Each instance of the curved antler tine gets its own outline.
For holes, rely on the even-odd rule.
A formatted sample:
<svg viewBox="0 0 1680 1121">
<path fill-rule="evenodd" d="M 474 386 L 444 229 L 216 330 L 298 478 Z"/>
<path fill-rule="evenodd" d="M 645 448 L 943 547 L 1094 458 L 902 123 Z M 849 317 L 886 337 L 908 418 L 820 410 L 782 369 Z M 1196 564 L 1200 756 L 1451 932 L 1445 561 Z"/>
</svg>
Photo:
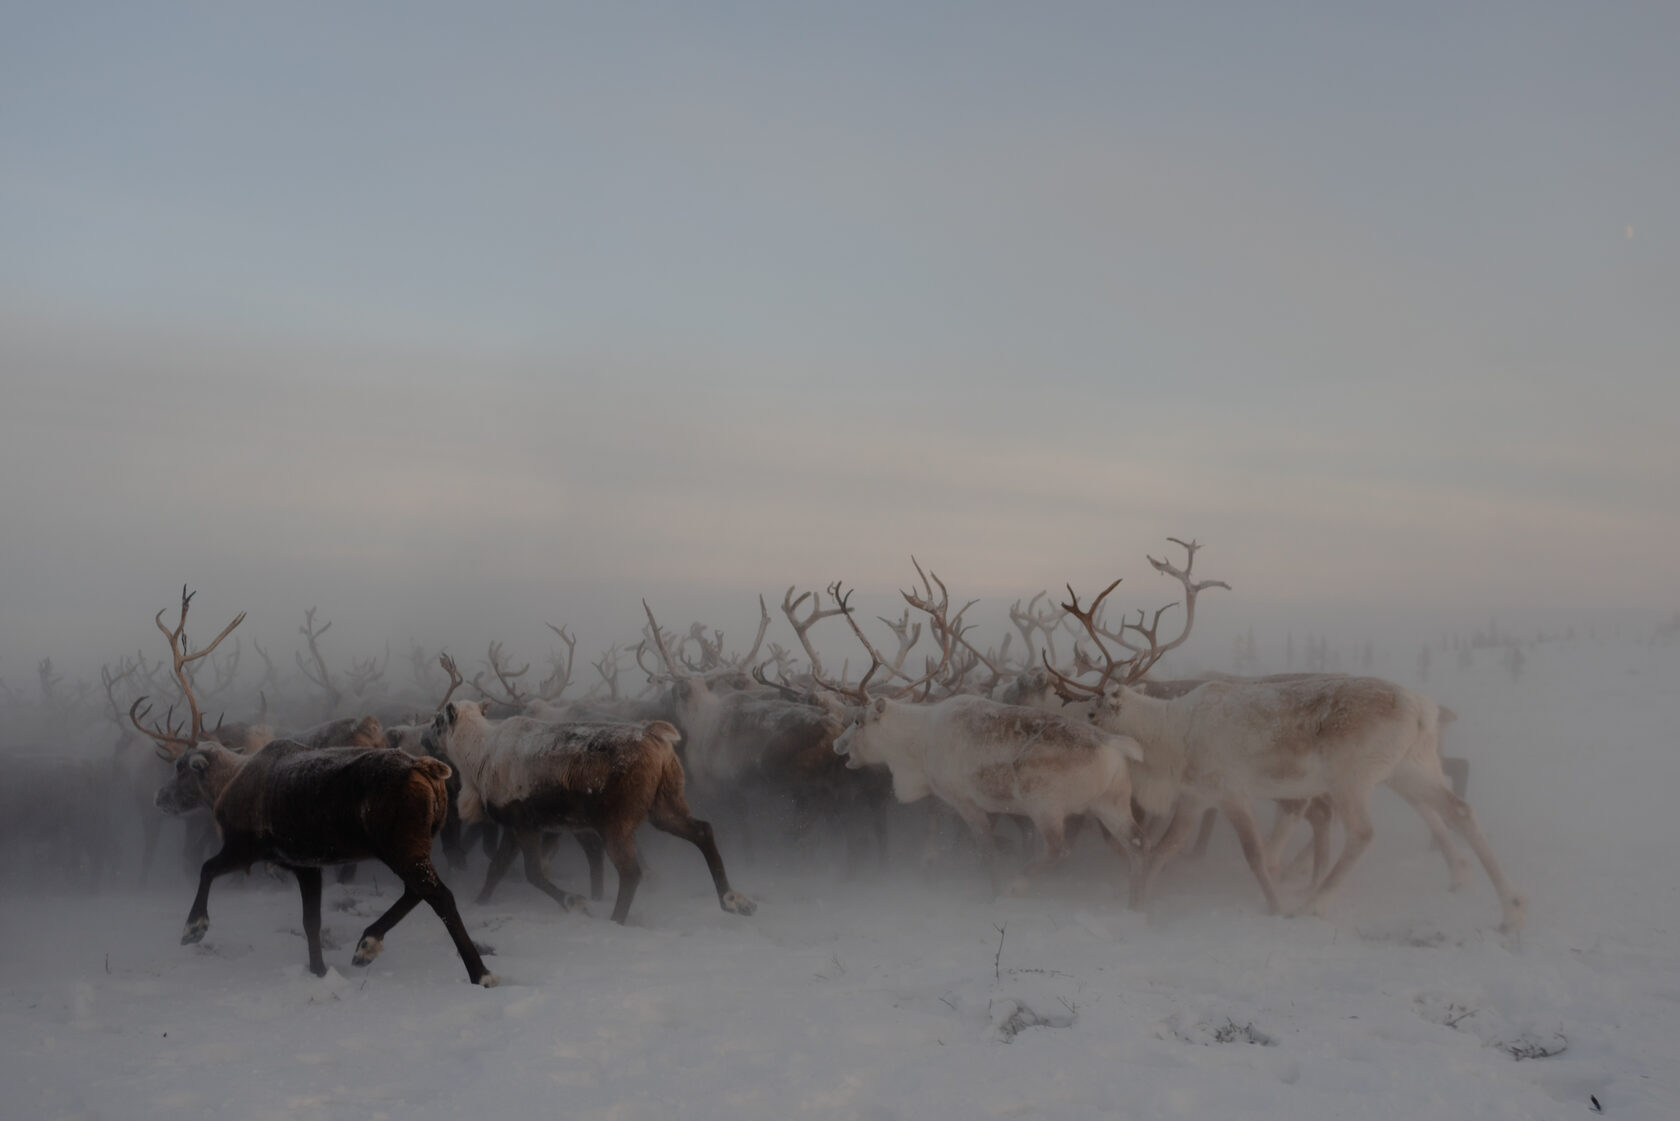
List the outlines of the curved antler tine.
<svg viewBox="0 0 1680 1121">
<path fill-rule="evenodd" d="M 649 622 L 651 635 L 657 649 L 671 677 L 680 677 L 684 676 L 678 668 L 676 663 L 665 644 L 662 630 L 657 623 L 646 600 L 642 599 L 642 603 Z"/>
<path fill-rule="evenodd" d="M 141 696 L 134 701 L 129 710 L 130 721 L 138 731 L 154 741 L 154 746 L 161 757 L 172 760 L 193 746 L 193 741 L 180 736 L 181 727 L 172 725 L 173 706 L 168 710 L 162 727 L 141 723 L 153 709 L 146 696 Z"/>
<path fill-rule="evenodd" d="M 646 676 L 648 684 L 652 684 L 657 681 L 659 676 L 647 667 L 643 659 L 647 644 L 647 640 L 645 638 L 636 645 L 634 652 L 635 660 Z"/>
<path fill-rule="evenodd" d="M 1049 663 L 1047 652 L 1041 652 L 1041 661 L 1055 683 L 1055 692 L 1067 703 L 1098 695 L 1096 690 L 1064 675 Z"/>
<path fill-rule="evenodd" d="M 1162 614 L 1174 604 L 1170 604 L 1157 611 L 1154 619 L 1147 629 L 1142 624 L 1142 611 L 1137 624 L 1129 625 L 1131 629 L 1143 635 L 1149 641 L 1149 649 L 1141 652 L 1133 659 L 1134 665 L 1127 675 L 1127 684 L 1138 680 L 1168 652 L 1183 644 L 1188 638 L 1194 623 L 1196 598 L 1201 591 L 1215 587 L 1230 590 L 1230 584 L 1220 580 L 1193 582 L 1191 576 L 1195 555 L 1203 546 L 1193 539 L 1187 542 L 1170 536 L 1168 540 L 1183 547 L 1187 554 L 1186 565 L 1181 571 L 1167 559 L 1157 560 L 1151 556 L 1146 558 L 1156 570 L 1179 581 L 1185 590 L 1184 606 L 1186 617 L 1181 634 L 1164 645 L 1159 644 L 1156 634 Z"/>
</svg>

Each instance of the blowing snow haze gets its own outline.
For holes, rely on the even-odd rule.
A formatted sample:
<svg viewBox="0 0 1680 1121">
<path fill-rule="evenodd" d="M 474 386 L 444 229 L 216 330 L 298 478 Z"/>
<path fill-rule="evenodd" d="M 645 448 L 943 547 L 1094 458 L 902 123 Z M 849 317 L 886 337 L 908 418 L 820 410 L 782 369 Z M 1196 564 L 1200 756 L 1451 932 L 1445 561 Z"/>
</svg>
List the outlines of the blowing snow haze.
<svg viewBox="0 0 1680 1121">
<path fill-rule="evenodd" d="M 190 580 L 205 611 L 248 609 L 257 640 L 285 647 L 305 606 L 319 604 L 345 644 L 480 641 L 552 618 L 603 644 L 636 627 L 643 595 L 672 615 L 751 629 L 758 595 L 845 579 L 889 603 L 916 553 L 996 621 L 1014 596 L 1125 577 L 1138 607 L 1160 597 L 1142 555 L 1194 534 L 1234 592 L 1208 608 L 1209 629 L 1347 627 L 1352 638 L 1481 623 L 1635 620 L 1670 611 L 1680 535 L 1675 223 L 1680 178 L 1674 12 L 1540 4 L 1506 12 L 1424 4 L 1390 16 L 1219 6 L 1194 11 L 869 4 L 819 16 L 780 9 L 537 11 L 501 21 L 441 5 L 216 9 L 89 4 L 12 11 L 0 36 L 0 360 L 6 403 L 0 418 L 0 678 L 19 688 L 44 656 L 90 680 L 99 662 L 154 638 L 149 617 Z"/>
<path fill-rule="evenodd" d="M 1677 1118 L 1680 715 L 1680 4 L 916 3 L 591 5 L 69 2 L 0 5 L 0 1114 L 11 1119 L 345 1118 L 818 1119 L 1192 1117 Z M 183 683 L 168 658 L 184 584 L 194 590 L 185 648 L 246 617 Z M 1130 665 L 1096 638 L 1178 601 Z"/>
</svg>

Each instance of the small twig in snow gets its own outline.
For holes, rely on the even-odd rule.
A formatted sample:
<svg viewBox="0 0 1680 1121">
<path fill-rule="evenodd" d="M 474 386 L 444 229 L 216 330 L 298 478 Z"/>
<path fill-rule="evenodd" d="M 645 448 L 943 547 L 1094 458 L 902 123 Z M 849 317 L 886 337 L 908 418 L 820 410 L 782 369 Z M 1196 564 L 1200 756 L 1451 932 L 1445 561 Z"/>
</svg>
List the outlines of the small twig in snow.
<svg viewBox="0 0 1680 1121">
<path fill-rule="evenodd" d="M 1001 980 L 1001 970 L 1000 965 L 1002 948 L 1006 931 L 1007 923 L 1000 925 L 993 925 L 1000 935 L 996 953 L 994 957 L 994 976 L 995 980 Z"/>
</svg>

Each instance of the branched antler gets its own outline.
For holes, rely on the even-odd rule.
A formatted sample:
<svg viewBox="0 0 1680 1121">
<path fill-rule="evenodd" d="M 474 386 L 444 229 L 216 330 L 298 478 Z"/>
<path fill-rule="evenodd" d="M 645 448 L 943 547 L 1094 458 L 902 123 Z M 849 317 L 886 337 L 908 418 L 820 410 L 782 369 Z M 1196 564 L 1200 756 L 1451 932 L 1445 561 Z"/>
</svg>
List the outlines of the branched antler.
<svg viewBox="0 0 1680 1121">
<path fill-rule="evenodd" d="M 902 669 L 902 665 L 909 652 L 909 645 L 913 645 L 914 638 L 908 646 L 905 642 L 905 631 L 895 627 L 890 621 L 884 620 L 900 639 L 900 648 L 897 657 L 890 661 L 876 649 L 858 624 L 848 602 L 852 592 L 843 593 L 840 581 L 829 586 L 829 593 L 840 606 L 839 610 L 846 620 L 855 637 L 860 641 L 876 666 L 887 670 L 890 676 L 897 676 L 906 681 L 912 680 Z M 906 625 L 908 621 L 908 607 L 905 613 Z M 918 638 L 920 623 L 916 627 Z"/>
<path fill-rule="evenodd" d="M 1084 685 L 1060 673 L 1045 658 L 1045 665 L 1059 684 L 1057 691 L 1064 699 L 1100 694 L 1112 679 L 1129 686 L 1142 679 L 1165 654 L 1183 644 L 1189 635 L 1194 623 L 1196 598 L 1200 592 L 1213 587 L 1229 589 L 1229 583 L 1217 580 L 1194 582 L 1191 576 L 1195 554 L 1202 546 L 1196 542 L 1168 538 L 1187 550 L 1187 563 L 1182 571 L 1166 559 L 1146 558 L 1157 571 L 1179 580 L 1185 591 L 1184 605 L 1186 618 L 1180 635 L 1163 645 L 1158 637 L 1161 619 L 1176 603 L 1157 609 L 1150 623 L 1144 624 L 1145 613 L 1139 608 L 1137 622 L 1124 622 L 1121 629 L 1136 632 L 1147 643 L 1147 647 L 1122 641 L 1121 645 L 1133 653 L 1127 658 L 1117 658 L 1103 641 L 1114 636 L 1098 627 L 1097 620 L 1103 602 L 1119 583 L 1118 579 L 1096 597 L 1088 609 L 1080 609 L 1077 595 L 1068 587 L 1071 602 L 1063 605 L 1068 614 L 1079 621 L 1106 661 L 1096 687 Z M 1076 674 L 1085 670 L 1076 666 Z"/>
<path fill-rule="evenodd" d="M 332 679 L 318 645 L 318 639 L 329 630 L 332 623 L 328 621 L 317 628 L 315 624 L 316 606 L 306 610 L 306 624 L 298 629 L 306 639 L 312 662 L 306 662 L 301 654 L 293 654 L 299 669 L 308 680 L 327 695 L 327 709 L 329 713 L 337 710 L 342 694 Z"/>
<path fill-rule="evenodd" d="M 450 685 L 448 690 L 438 704 L 435 711 L 441 712 L 457 688 L 465 681 L 452 657 L 445 652 L 440 652 L 438 662 L 449 677 Z"/>
<path fill-rule="evenodd" d="M 538 685 L 538 694 L 542 699 L 550 701 L 558 700 L 570 685 L 573 671 L 576 642 L 576 637 L 570 634 L 564 626 L 557 627 L 550 623 L 545 625 L 557 635 L 567 648 L 563 666 L 557 652 L 550 653 L 551 674 Z"/>
<path fill-rule="evenodd" d="M 483 682 L 484 675 L 482 671 L 472 679 L 472 685 L 483 697 L 522 708 L 529 700 L 514 683 L 531 669 L 529 662 L 516 671 L 505 664 L 501 642 L 492 642 L 488 645 L 487 658 L 490 671 L 494 673 L 504 692 L 503 697 L 497 697 Z"/>
<path fill-rule="evenodd" d="M 1181 571 L 1167 559 L 1146 558 L 1156 571 L 1177 579 L 1185 590 L 1184 606 L 1185 618 L 1183 628 L 1178 636 L 1164 645 L 1158 644 L 1157 633 L 1161 617 L 1173 604 L 1157 610 L 1150 626 L 1146 628 L 1142 626 L 1143 611 L 1139 610 L 1138 624 L 1127 624 L 1128 628 L 1142 635 L 1149 644 L 1148 652 L 1140 652 L 1134 660 L 1135 664 L 1127 672 L 1127 684 L 1141 679 L 1165 654 L 1183 644 L 1189 635 L 1194 623 L 1197 596 L 1201 591 L 1215 587 L 1230 590 L 1230 584 L 1220 580 L 1192 581 L 1191 574 L 1196 553 L 1202 546 L 1193 539 L 1188 542 L 1175 538 L 1167 539 L 1187 550 L 1186 566 Z"/>
<path fill-rule="evenodd" d="M 647 667 L 643 659 L 647 645 L 647 639 L 645 636 L 636 646 L 634 650 L 635 661 L 645 674 L 648 685 L 654 685 L 662 676 Z"/>
<path fill-rule="evenodd" d="M 912 624 L 909 617 L 910 608 L 907 606 L 897 621 L 880 616 L 876 617 L 893 632 L 900 645 L 889 668 L 897 675 L 908 655 L 920 639 L 922 632 L 922 625 L 919 621 Z"/>
<path fill-rule="evenodd" d="M 58 691 L 63 679 L 62 674 L 55 671 L 51 657 L 47 657 L 37 664 L 37 674 L 43 703 L 50 709 L 58 707 L 60 702 Z"/>
<path fill-rule="evenodd" d="M 113 673 L 107 665 L 101 664 L 101 681 L 107 700 L 107 709 L 110 719 L 121 726 L 123 715 L 123 709 L 115 695 L 117 686 L 133 678 L 136 673 L 136 666 L 124 655 L 119 660 L 117 671 Z"/>
<path fill-rule="evenodd" d="M 821 661 L 810 641 L 807 633 L 816 622 L 830 616 L 848 614 L 849 608 L 845 597 L 841 596 L 839 581 L 829 585 L 828 592 L 837 602 L 837 607 L 822 610 L 820 593 L 806 592 L 794 598 L 795 586 L 788 586 L 781 609 L 791 624 L 809 659 L 813 678 L 822 673 Z M 796 612 L 808 597 L 812 600 L 810 613 L 802 620 Z"/>
<path fill-rule="evenodd" d="M 242 611 L 205 647 L 188 653 L 184 639 L 185 623 L 193 594 L 183 585 L 179 620 L 173 631 L 162 622 L 164 611 L 160 610 L 154 618 L 155 625 L 168 641 L 171 650 L 173 673 L 190 710 L 190 724 L 172 724 L 174 707 L 171 706 L 162 726 L 146 726 L 141 722 L 151 710 L 150 706 L 140 709 L 147 697 L 140 696 L 129 709 L 130 720 L 138 730 L 156 741 L 159 754 L 172 759 L 206 737 L 203 718 L 193 691 L 187 669 L 191 664 L 209 655 L 246 617 Z"/>
<path fill-rule="evenodd" d="M 1035 631 L 1043 631 L 1045 648 L 1051 661 L 1058 661 L 1054 646 L 1054 634 L 1065 617 L 1052 603 L 1040 612 L 1037 606 L 1041 600 L 1048 599 L 1048 591 L 1042 591 L 1032 597 L 1024 609 L 1017 599 L 1009 611 L 1011 620 L 1024 640 L 1026 665 L 1031 666 L 1036 647 L 1033 637 Z"/>
<path fill-rule="evenodd" d="M 743 655 L 733 660 L 732 664 L 737 669 L 754 663 L 771 623 L 771 617 L 768 611 L 763 595 L 758 596 L 761 612 L 761 621 L 752 647 Z"/>
<path fill-rule="evenodd" d="M 213 655 L 207 660 L 213 672 L 214 682 L 205 690 L 207 697 L 214 698 L 223 695 L 232 684 L 237 674 L 242 650 L 239 638 L 235 636 L 235 643 L 228 657 L 222 658 Z M 199 684 L 195 673 L 194 683 Z"/>
<path fill-rule="evenodd" d="M 259 644 L 253 639 L 253 647 L 264 662 L 265 667 L 264 674 L 259 684 L 259 689 L 264 690 L 271 688 L 279 689 L 280 684 L 277 669 L 271 659 Z"/>
<path fill-rule="evenodd" d="M 608 689 L 608 698 L 614 702 L 620 699 L 618 679 L 620 670 L 620 646 L 615 642 L 603 656 L 592 663 Z"/>
<path fill-rule="evenodd" d="M 386 642 L 383 663 L 370 656 L 364 660 L 352 659 L 347 675 L 352 695 L 359 698 L 364 696 L 368 690 L 382 678 L 389 664 L 390 652 L 389 641 Z"/>
<path fill-rule="evenodd" d="M 687 634 L 678 640 L 677 655 L 691 673 L 705 674 L 723 664 L 722 649 L 723 631 L 714 629 L 712 639 L 707 638 L 705 625 L 697 621 L 691 624 Z M 686 645 L 691 642 L 697 644 L 702 652 L 698 663 L 689 659 L 685 653 Z"/>
<path fill-rule="evenodd" d="M 665 642 L 662 629 L 658 625 L 645 598 L 643 604 L 649 626 L 649 636 L 653 642 L 671 678 L 683 678 L 687 676 L 678 666 Z M 649 682 L 655 681 L 656 675 L 649 672 Z M 638 661 L 640 664 L 640 651 L 638 651 Z"/>
<path fill-rule="evenodd" d="M 762 686 L 776 691 L 785 700 L 798 703 L 806 703 L 810 699 L 807 691 L 792 686 L 783 678 L 777 681 L 772 681 L 767 678 L 764 671 L 771 661 L 767 660 L 763 663 L 755 664 L 750 671 L 751 677 Z"/>
</svg>

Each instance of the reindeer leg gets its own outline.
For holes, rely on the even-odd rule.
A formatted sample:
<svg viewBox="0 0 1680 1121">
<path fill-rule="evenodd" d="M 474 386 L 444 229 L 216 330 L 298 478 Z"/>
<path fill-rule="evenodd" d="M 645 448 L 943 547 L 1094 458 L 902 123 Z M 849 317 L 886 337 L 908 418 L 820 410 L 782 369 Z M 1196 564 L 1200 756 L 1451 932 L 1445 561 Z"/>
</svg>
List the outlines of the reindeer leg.
<svg viewBox="0 0 1680 1121">
<path fill-rule="evenodd" d="M 1463 837 L 1477 855 L 1498 895 L 1502 911 L 1501 931 L 1516 934 L 1526 917 L 1526 900 L 1514 890 L 1505 878 L 1468 804 L 1437 780 L 1406 762 L 1388 780 L 1388 784 L 1410 803 L 1426 805 Z"/>
<path fill-rule="evenodd" d="M 1270 858 L 1260 836 L 1250 808 L 1246 800 L 1232 797 L 1222 800 L 1220 807 L 1236 830 L 1243 853 L 1265 896 L 1270 913 L 1280 913 L 1283 909 L 1278 897 L 1273 879 Z"/>
<path fill-rule="evenodd" d="M 1443 771 L 1450 781 L 1453 793 L 1461 799 L 1465 797 L 1469 770 L 1469 761 L 1463 757 L 1443 756 L 1441 760 Z"/>
<path fill-rule="evenodd" d="M 181 940 L 182 945 L 198 943 L 209 927 L 208 896 L 211 884 L 215 878 L 238 869 L 248 867 L 255 857 L 240 847 L 225 847 L 203 863 L 201 868 L 199 886 L 185 925 Z"/>
<path fill-rule="evenodd" d="M 382 939 L 388 931 L 409 914 L 424 898 L 421 892 L 409 887 L 405 879 L 405 891 L 399 899 L 364 930 L 353 953 L 352 964 L 356 966 L 366 966 L 382 951 Z"/>
<path fill-rule="evenodd" d="M 474 903 L 480 905 L 487 905 L 495 887 L 506 873 L 518 851 L 517 841 L 512 829 L 503 831 L 500 844 L 493 856 L 486 873 L 485 881 Z"/>
<path fill-rule="evenodd" d="M 1200 826 L 1196 838 L 1187 854 L 1188 858 L 1197 859 L 1205 856 L 1208 847 L 1218 819 L 1218 809 L 1209 806 L 1203 813 L 1200 820 Z"/>
<path fill-rule="evenodd" d="M 1332 791 L 1330 798 L 1333 813 L 1342 821 L 1345 837 L 1342 852 L 1324 880 L 1315 887 L 1296 913 L 1309 910 L 1316 914 L 1321 914 L 1325 901 L 1346 876 L 1370 843 L 1374 833 L 1368 810 L 1369 788 L 1353 791 Z"/>
<path fill-rule="evenodd" d="M 1034 817 L 1033 824 L 1044 840 L 1044 851 L 1009 884 L 1009 894 L 1014 895 L 1024 894 L 1031 878 L 1040 874 L 1064 859 L 1069 850 L 1065 820 L 1058 816 Z"/>
<path fill-rule="evenodd" d="M 601 901 L 604 897 L 604 844 L 598 833 L 585 829 L 574 834 L 579 845 L 585 855 L 589 871 L 590 885 L 589 897 L 591 901 Z"/>
<path fill-rule="evenodd" d="M 545 876 L 550 875 L 550 869 L 554 854 L 558 847 L 560 836 L 556 833 L 542 833 L 539 838 L 541 857 L 541 868 Z"/>
<path fill-rule="evenodd" d="M 688 841 L 699 849 L 705 859 L 722 909 L 735 914 L 752 915 L 757 907 L 752 900 L 731 888 L 711 827 L 708 822 L 689 816 L 686 804 L 666 805 L 668 798 L 662 797 L 650 808 L 649 821 L 655 828 Z"/>
<path fill-rule="evenodd" d="M 1307 801 L 1300 799 L 1278 799 L 1272 828 L 1264 844 L 1266 859 L 1274 877 L 1278 875 L 1278 868 L 1283 850 L 1305 811 Z"/>
<path fill-rule="evenodd" d="M 633 836 L 634 826 L 627 830 L 621 828 L 602 835 L 608 857 L 612 862 L 618 875 L 618 885 L 611 920 L 621 925 L 625 923 L 629 909 L 642 875 Z"/>
<path fill-rule="evenodd" d="M 446 862 L 451 872 L 464 870 L 466 866 L 466 853 L 462 842 L 460 821 L 451 805 L 451 811 L 440 832 L 440 845 Z"/>
<path fill-rule="evenodd" d="M 1182 796 L 1175 805 L 1173 813 L 1166 830 L 1156 843 L 1150 847 L 1144 860 L 1141 875 L 1132 880 L 1129 904 L 1134 910 L 1144 907 L 1152 893 L 1155 881 L 1162 869 L 1182 845 L 1197 819 L 1197 804 Z"/>
<path fill-rule="evenodd" d="M 1459 891 L 1468 881 L 1469 865 L 1467 860 L 1453 843 L 1450 833 L 1440 814 L 1425 802 L 1409 802 L 1423 821 L 1432 836 L 1432 846 L 1440 851 L 1448 867 L 1450 879 L 1449 891 Z"/>
<path fill-rule="evenodd" d="M 1311 883 L 1317 886 L 1329 865 L 1330 829 L 1332 811 L 1328 798 L 1316 797 L 1309 800 L 1305 811 L 1312 833 L 1312 856 Z"/>
<path fill-rule="evenodd" d="M 1093 804 L 1089 812 L 1097 821 L 1098 828 L 1107 844 L 1126 860 L 1129 886 L 1141 880 L 1142 866 L 1141 855 L 1144 833 L 1132 813 L 1129 798 L 1117 804 L 1100 801 Z"/>
<path fill-rule="evenodd" d="M 322 955 L 321 936 L 321 909 L 322 873 L 320 867 L 288 866 L 296 877 L 302 900 L 302 921 L 308 949 L 309 969 L 316 977 L 325 976 L 327 969 Z"/>
<path fill-rule="evenodd" d="M 563 911 L 570 911 L 584 904 L 583 897 L 560 889 L 548 879 L 544 869 L 543 850 L 543 835 L 534 830 L 519 830 L 517 838 L 517 843 L 522 852 L 526 878 L 529 883 L 557 902 Z M 514 830 L 505 828 L 504 833 L 512 835 Z"/>
<path fill-rule="evenodd" d="M 352 958 L 352 965 L 366 966 L 381 952 L 383 936 L 422 901 L 429 905 L 444 923 L 473 983 L 493 988 L 499 980 L 486 969 L 478 950 L 467 933 L 452 894 L 437 876 L 429 857 L 430 840 L 428 836 L 424 849 L 405 857 L 397 853 L 380 859 L 403 881 L 405 892 L 389 909 L 364 931 Z"/>
</svg>

